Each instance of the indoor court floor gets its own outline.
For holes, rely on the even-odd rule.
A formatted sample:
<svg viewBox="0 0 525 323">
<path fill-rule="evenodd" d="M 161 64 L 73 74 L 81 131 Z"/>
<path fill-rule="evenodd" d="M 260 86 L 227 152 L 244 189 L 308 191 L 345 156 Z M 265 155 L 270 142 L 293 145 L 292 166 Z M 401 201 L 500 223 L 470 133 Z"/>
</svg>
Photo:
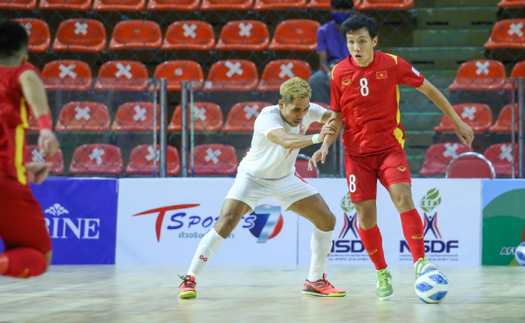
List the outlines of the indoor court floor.
<svg viewBox="0 0 525 323">
<path fill-rule="evenodd" d="M 309 266 L 209 266 L 197 280 L 198 298 L 189 300 L 180 300 L 177 295 L 180 279 L 176 274 L 185 274 L 188 266 L 107 265 L 103 266 L 54 266 L 43 276 L 26 280 L 18 280 L 0 277 L 0 322 L 246 322 L 433 322 L 525 322 L 525 267 L 440 267 L 451 283 L 449 294 L 441 304 L 431 305 L 422 303 L 414 293 L 414 273 L 411 267 L 392 267 L 395 297 L 388 301 L 379 301 L 375 295 L 375 273 L 372 266 L 329 266 L 327 270 L 329 281 L 337 288 L 347 290 L 348 296 L 341 298 L 324 298 L 302 295 L 301 290 Z"/>
</svg>

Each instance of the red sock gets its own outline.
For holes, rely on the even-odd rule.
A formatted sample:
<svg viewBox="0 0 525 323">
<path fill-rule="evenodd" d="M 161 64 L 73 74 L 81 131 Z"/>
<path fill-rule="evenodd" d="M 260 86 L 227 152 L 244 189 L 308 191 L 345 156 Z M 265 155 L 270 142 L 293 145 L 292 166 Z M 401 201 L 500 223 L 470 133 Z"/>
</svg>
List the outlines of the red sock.
<svg viewBox="0 0 525 323">
<path fill-rule="evenodd" d="M 35 249 L 26 247 L 22 247 L 20 248 L 15 248 L 0 254 L 0 267 L 3 267 L 5 271 L 1 272 L 0 273 L 5 276 L 9 276 L 17 278 L 27 278 L 41 275 L 46 271 L 47 265 L 46 257 L 39 251 Z"/>
<path fill-rule="evenodd" d="M 370 257 L 375 266 L 376 270 L 381 270 L 387 268 L 387 265 L 384 256 L 382 245 L 382 237 L 379 229 L 376 224 L 372 229 L 366 230 L 360 227 L 359 232 L 362 242 Z"/>
<path fill-rule="evenodd" d="M 413 257 L 414 263 L 420 258 L 424 258 L 425 254 L 423 225 L 419 214 L 417 210 L 414 209 L 401 214 L 401 218 L 404 235 L 409 247 Z"/>
</svg>

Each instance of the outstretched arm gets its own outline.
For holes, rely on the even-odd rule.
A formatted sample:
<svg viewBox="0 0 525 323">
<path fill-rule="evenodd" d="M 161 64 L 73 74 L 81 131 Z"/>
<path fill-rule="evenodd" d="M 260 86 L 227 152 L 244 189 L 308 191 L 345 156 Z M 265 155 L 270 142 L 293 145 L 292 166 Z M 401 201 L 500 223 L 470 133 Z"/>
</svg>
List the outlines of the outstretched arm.
<svg viewBox="0 0 525 323">
<path fill-rule="evenodd" d="M 435 86 L 426 79 L 425 78 L 423 84 L 416 89 L 423 93 L 436 104 L 436 106 L 444 112 L 451 120 L 455 127 L 455 131 L 462 143 L 466 145 L 471 146 L 474 136 L 473 132 L 470 126 L 463 122 L 459 116 L 452 107 L 448 100 L 445 97 Z"/>
</svg>

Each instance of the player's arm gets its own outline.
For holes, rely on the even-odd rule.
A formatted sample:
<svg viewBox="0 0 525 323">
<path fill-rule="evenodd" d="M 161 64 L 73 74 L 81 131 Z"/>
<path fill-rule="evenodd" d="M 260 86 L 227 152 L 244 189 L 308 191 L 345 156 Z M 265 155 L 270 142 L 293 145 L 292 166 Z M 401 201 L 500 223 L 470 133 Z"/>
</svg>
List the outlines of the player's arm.
<svg viewBox="0 0 525 323">
<path fill-rule="evenodd" d="M 51 120 L 49 114 L 48 104 L 46 94 L 43 83 L 35 71 L 31 70 L 27 70 L 22 72 L 19 78 L 19 81 L 25 98 L 31 107 L 34 117 L 37 119 L 40 131 L 40 135 L 38 141 L 40 152 L 45 155 L 49 156 L 53 156 L 58 149 L 59 145 L 57 140 L 51 129 Z"/>
<path fill-rule="evenodd" d="M 281 146 L 286 149 L 299 149 L 318 143 L 322 142 L 327 134 L 334 133 L 329 127 L 323 127 L 323 128 L 320 134 L 310 135 L 300 135 L 292 134 L 288 132 L 283 128 L 273 130 L 268 133 L 267 138 L 271 141 Z"/>
<path fill-rule="evenodd" d="M 454 125 L 457 136 L 458 136 L 463 144 L 470 146 L 474 139 L 474 135 L 471 127 L 464 122 L 460 118 L 444 95 L 431 83 L 425 78 L 423 84 L 416 89 L 423 93 L 436 104 L 436 106 L 442 110 L 450 119 Z"/>
</svg>

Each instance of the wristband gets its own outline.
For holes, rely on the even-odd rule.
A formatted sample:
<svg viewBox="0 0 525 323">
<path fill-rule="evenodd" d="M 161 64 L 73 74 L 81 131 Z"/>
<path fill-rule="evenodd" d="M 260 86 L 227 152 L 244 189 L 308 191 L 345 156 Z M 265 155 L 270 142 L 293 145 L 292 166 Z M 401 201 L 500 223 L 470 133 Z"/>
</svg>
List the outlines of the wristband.
<svg viewBox="0 0 525 323">
<path fill-rule="evenodd" d="M 51 130 L 52 129 L 51 118 L 49 114 L 43 114 L 45 115 L 41 115 L 37 120 L 39 130 L 47 129 Z"/>
<path fill-rule="evenodd" d="M 311 139 L 314 144 L 316 144 L 320 143 L 319 137 L 321 136 L 318 134 L 316 134 L 312 136 L 312 139 Z"/>
</svg>

